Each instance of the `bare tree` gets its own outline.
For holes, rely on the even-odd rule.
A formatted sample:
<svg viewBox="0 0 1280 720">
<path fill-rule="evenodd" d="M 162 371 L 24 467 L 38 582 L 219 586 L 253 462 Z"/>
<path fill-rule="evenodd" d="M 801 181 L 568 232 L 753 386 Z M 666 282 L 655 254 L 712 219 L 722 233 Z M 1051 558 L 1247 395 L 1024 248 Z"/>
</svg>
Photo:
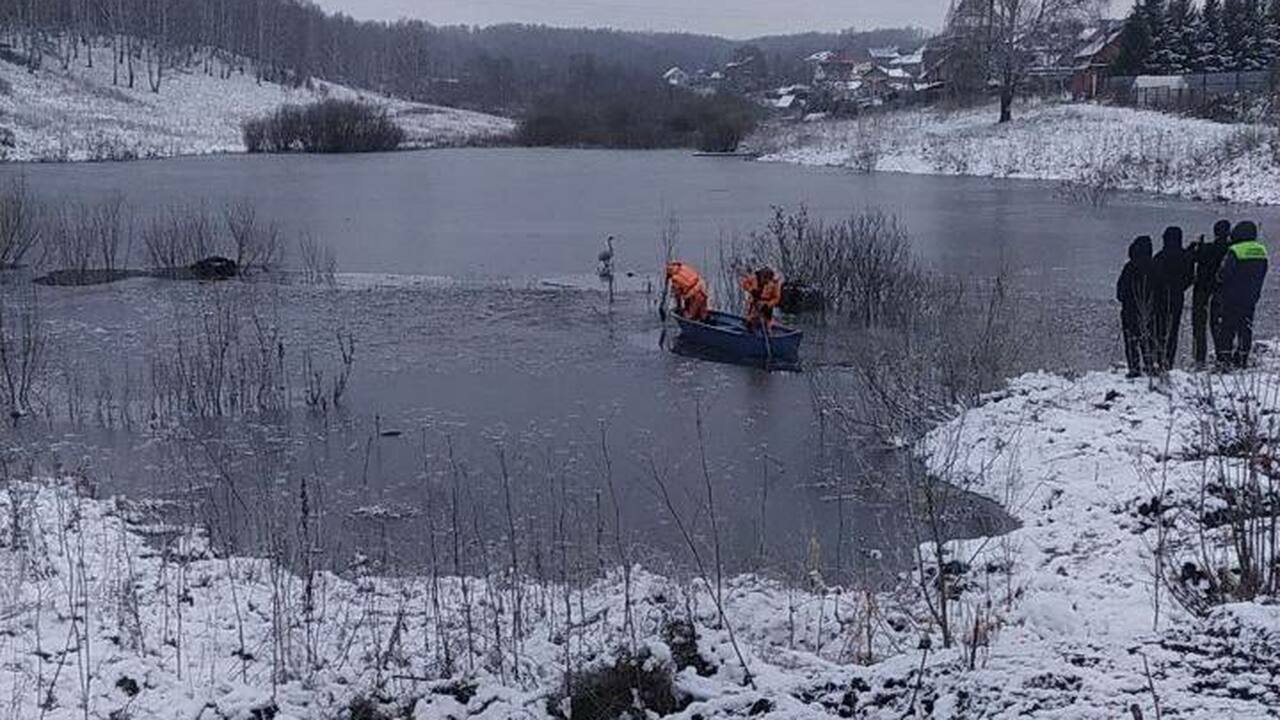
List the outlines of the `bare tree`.
<svg viewBox="0 0 1280 720">
<path fill-rule="evenodd" d="M 1000 88 L 1000 123 L 1012 121 L 1012 104 L 1017 91 L 1028 72 L 1038 61 L 1055 60 L 1067 48 L 1059 46 L 1059 38 L 1064 37 L 1063 28 L 1100 16 L 1103 3 L 1098 0 L 989 0 L 991 67 Z M 1075 34 L 1071 33 L 1065 37 L 1074 38 Z"/>
<path fill-rule="evenodd" d="M 261 224 L 258 219 L 256 206 L 247 201 L 242 201 L 226 208 L 224 212 L 224 219 L 235 247 L 237 266 L 243 274 L 258 269 L 266 270 L 278 265 L 284 250 L 282 235 L 276 223 Z"/>
</svg>

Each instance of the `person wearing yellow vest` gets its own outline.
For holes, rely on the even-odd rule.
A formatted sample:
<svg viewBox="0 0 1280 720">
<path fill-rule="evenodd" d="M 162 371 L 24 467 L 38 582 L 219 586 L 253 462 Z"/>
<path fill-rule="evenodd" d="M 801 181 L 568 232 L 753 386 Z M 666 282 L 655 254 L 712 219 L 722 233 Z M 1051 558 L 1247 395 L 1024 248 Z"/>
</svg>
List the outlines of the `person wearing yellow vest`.
<svg viewBox="0 0 1280 720">
<path fill-rule="evenodd" d="M 781 302 L 782 290 L 781 280 L 772 269 L 765 267 L 745 276 L 741 282 L 741 287 L 747 294 L 747 326 L 749 330 L 772 327 L 774 311 Z"/>
<path fill-rule="evenodd" d="M 666 267 L 666 278 L 674 293 L 676 312 L 683 317 L 700 322 L 705 322 L 709 316 L 709 297 L 704 281 L 694 267 L 682 262 L 669 262 Z"/>
<path fill-rule="evenodd" d="M 1221 368 L 1247 368 L 1253 338 L 1252 326 L 1256 307 L 1261 295 L 1268 269 L 1268 256 L 1265 246 L 1260 242 L 1257 224 L 1245 220 L 1237 224 L 1231 231 L 1231 242 L 1217 274 L 1216 291 L 1212 300 L 1213 329 L 1218 363 Z"/>
</svg>

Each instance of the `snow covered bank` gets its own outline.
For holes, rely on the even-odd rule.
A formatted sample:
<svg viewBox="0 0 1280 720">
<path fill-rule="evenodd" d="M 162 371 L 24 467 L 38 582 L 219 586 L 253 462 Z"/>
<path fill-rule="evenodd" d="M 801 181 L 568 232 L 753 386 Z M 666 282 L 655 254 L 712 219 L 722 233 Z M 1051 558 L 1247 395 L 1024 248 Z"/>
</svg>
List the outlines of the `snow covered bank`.
<svg viewBox="0 0 1280 720">
<path fill-rule="evenodd" d="M 284 103 L 306 103 L 326 97 L 362 97 L 361 93 L 342 86 L 320 82 L 311 89 L 294 89 L 270 83 L 257 83 L 250 72 L 225 79 L 203 73 L 200 67 L 167 72 L 159 94 L 149 92 L 144 68 L 140 67 L 135 89 L 113 84 L 109 52 L 99 52 L 93 69 L 78 59 L 65 73 L 52 57 L 33 75 L 23 67 L 0 61 L 0 83 L 10 90 L 0 95 L 0 127 L 13 131 L 14 147 L 1 149 L 6 159 L 20 161 L 65 161 L 160 157 L 244 151 L 240 124 L 248 118 L 271 112 Z M 467 111 L 369 96 L 370 100 L 387 105 L 409 136 L 411 147 L 452 146 L 496 140 L 513 132 L 515 123 L 508 119 Z"/>
<path fill-rule="evenodd" d="M 503 569 L 483 578 L 381 578 L 354 569 L 341 575 L 305 572 L 305 553 L 286 569 L 263 560 L 212 557 L 199 533 L 147 523 L 127 502 L 91 500 L 68 483 L 10 483 L 0 494 L 0 717 L 61 719 L 90 718 L 341 718 L 357 697 L 412 718 L 547 718 L 559 711 L 566 666 L 579 687 L 630 647 L 639 667 L 674 671 L 672 718 L 775 717 L 1130 717 L 1130 707 L 1185 718 L 1264 717 L 1280 706 L 1280 607 L 1263 601 L 1222 605 L 1196 618 L 1168 596 L 1173 587 L 1194 595 L 1204 584 L 1196 575 L 1233 559 L 1214 530 L 1200 547 L 1198 516 L 1224 507 L 1219 497 L 1201 506 L 1204 479 L 1240 467 L 1232 445 L 1205 445 L 1206 423 L 1276 417 L 1280 362 L 1264 353 L 1262 371 L 1220 379 L 1178 373 L 1156 388 L 1103 371 L 1072 379 L 1040 374 L 1027 375 L 933 433 L 925 443 L 935 472 L 1004 503 L 1024 525 L 1001 538 L 951 543 L 942 572 L 949 578 L 954 646 L 946 649 L 921 589 L 935 585 L 931 569 L 893 593 L 824 588 L 819 578 L 802 591 L 750 576 L 725 581 L 724 609 L 734 635 L 723 629 L 708 585 L 635 571 L 628 591 L 619 571 L 590 583 L 514 582 Z M 277 530 L 306 537 L 296 518 Z M 755 686 L 748 684 L 735 639 Z M 563 558 L 549 558 L 552 578 Z"/>
<path fill-rule="evenodd" d="M 1084 184 L 1103 183 L 1116 189 L 1185 196 L 1198 199 L 1263 204 L 1280 204 L 1280 184 L 1274 180 L 1280 169 L 1280 139 L 1274 129 L 1251 125 L 1229 125 L 1142 110 L 1086 104 L 1037 104 L 1016 108 L 1014 122 L 998 126 L 994 107 L 957 111 L 919 109 L 875 115 L 860 119 L 766 126 L 746 142 L 751 149 L 765 153 L 763 160 L 884 171 L 1066 181 Z"/>
</svg>

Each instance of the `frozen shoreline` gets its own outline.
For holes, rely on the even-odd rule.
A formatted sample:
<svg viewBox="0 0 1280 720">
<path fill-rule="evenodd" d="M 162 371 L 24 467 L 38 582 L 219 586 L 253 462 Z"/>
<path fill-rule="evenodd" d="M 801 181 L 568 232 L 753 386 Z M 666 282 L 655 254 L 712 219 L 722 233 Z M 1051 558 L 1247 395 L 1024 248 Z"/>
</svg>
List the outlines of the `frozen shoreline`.
<svg viewBox="0 0 1280 720">
<path fill-rule="evenodd" d="M 0 159 L 23 162 L 58 162 L 158 158 L 244 152 L 240 126 L 244 120 L 274 111 L 283 104 L 312 102 L 326 97 L 366 99 L 385 106 L 408 134 L 407 148 L 446 147 L 499 142 L 516 128 L 512 120 L 475 112 L 390 99 L 324 81 L 314 81 L 311 88 L 292 88 L 253 79 L 252 67 L 226 78 L 205 74 L 199 66 L 172 70 L 165 77 L 159 94 L 150 92 L 144 70 L 141 66 L 134 90 L 128 88 L 123 80 L 114 86 L 109 51 L 99 50 L 98 61 L 92 69 L 80 58 L 65 72 L 54 58 L 46 58 L 45 67 L 33 73 L 9 62 L 0 62 L 0 80 L 10 91 L 0 95 L 0 127 L 13 132 L 13 147 L 0 147 Z"/>
<path fill-rule="evenodd" d="M 998 126 L 994 107 L 949 111 L 929 108 L 890 112 L 854 120 L 826 120 L 806 123 L 768 124 L 747 140 L 743 147 L 763 154 L 760 161 L 920 174 L 956 175 L 1057 181 L 1086 187 L 1104 185 L 1109 189 L 1172 195 L 1208 201 L 1271 205 L 1280 204 L 1280 184 L 1273 181 L 1280 169 L 1280 131 L 1260 125 L 1224 124 L 1149 111 L 1090 104 L 1036 104 L 1015 107 L 1014 122 Z"/>
<path fill-rule="evenodd" d="M 815 585 L 802 591 L 749 575 L 725 581 L 725 611 L 757 686 L 750 688 L 705 584 L 661 576 L 638 569 L 630 577 L 635 648 L 647 667 L 676 669 L 674 688 L 687 705 L 671 716 L 686 720 L 751 716 L 900 718 L 913 707 L 937 717 L 1122 717 L 1136 704 L 1150 718 L 1157 698 L 1164 713 L 1186 718 L 1263 717 L 1280 705 L 1280 605 L 1257 602 L 1221 606 L 1201 620 L 1184 611 L 1154 579 L 1159 518 L 1168 520 L 1172 562 L 1184 559 L 1174 541 L 1195 529 L 1188 524 L 1206 461 L 1200 442 L 1200 401 L 1210 382 L 1226 393 L 1278 378 L 1278 359 L 1262 353 L 1262 368 L 1247 376 L 1214 380 L 1179 372 L 1157 388 L 1104 371 L 1073 378 L 1027 374 L 932 433 L 923 448 L 935 473 L 1004 504 L 1023 526 L 1003 537 L 948 543 L 956 645 L 946 649 L 916 583 L 873 595 Z M 606 666 L 631 642 L 620 570 L 586 586 L 511 582 L 505 573 L 484 579 L 387 578 L 291 572 L 261 559 L 212 557 L 198 532 L 143 523 L 129 501 L 91 499 L 66 482 L 12 483 L 0 493 L 0 659 L 0 718 L 50 717 L 91 717 L 256 719 L 335 717 L 356 698 L 382 694 L 386 709 L 417 718 L 546 718 L 567 661 L 577 670 Z M 672 641 L 672 623 L 693 619 L 698 667 L 687 666 L 691 650 Z M 448 661 L 462 682 L 431 681 Z M 518 643 L 512 606 L 518 596 L 524 608 Z M 467 623 L 483 628 L 468 641 Z"/>
</svg>

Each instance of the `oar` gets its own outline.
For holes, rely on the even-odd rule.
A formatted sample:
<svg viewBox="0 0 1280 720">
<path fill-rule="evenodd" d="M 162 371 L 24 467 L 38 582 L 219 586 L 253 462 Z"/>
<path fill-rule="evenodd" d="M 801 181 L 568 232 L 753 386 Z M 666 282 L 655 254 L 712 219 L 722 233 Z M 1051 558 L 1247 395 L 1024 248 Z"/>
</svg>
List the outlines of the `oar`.
<svg viewBox="0 0 1280 720">
<path fill-rule="evenodd" d="M 665 267 L 660 275 L 662 285 L 662 289 L 658 311 L 662 329 L 660 334 L 659 343 L 659 349 L 665 349 L 665 340 L 668 327 L 667 324 L 667 308 L 666 306 L 670 283 L 666 280 Z"/>
<path fill-rule="evenodd" d="M 660 275 L 662 283 L 662 289 L 658 311 L 660 319 L 665 325 L 667 318 L 667 310 L 666 305 L 670 284 L 667 280 L 664 267 L 664 271 Z"/>
<path fill-rule="evenodd" d="M 772 363 L 772 354 L 769 322 L 763 318 L 761 318 L 761 327 L 765 342 L 766 350 L 766 361 L 765 368 L 767 372 L 770 370 Z"/>
</svg>

